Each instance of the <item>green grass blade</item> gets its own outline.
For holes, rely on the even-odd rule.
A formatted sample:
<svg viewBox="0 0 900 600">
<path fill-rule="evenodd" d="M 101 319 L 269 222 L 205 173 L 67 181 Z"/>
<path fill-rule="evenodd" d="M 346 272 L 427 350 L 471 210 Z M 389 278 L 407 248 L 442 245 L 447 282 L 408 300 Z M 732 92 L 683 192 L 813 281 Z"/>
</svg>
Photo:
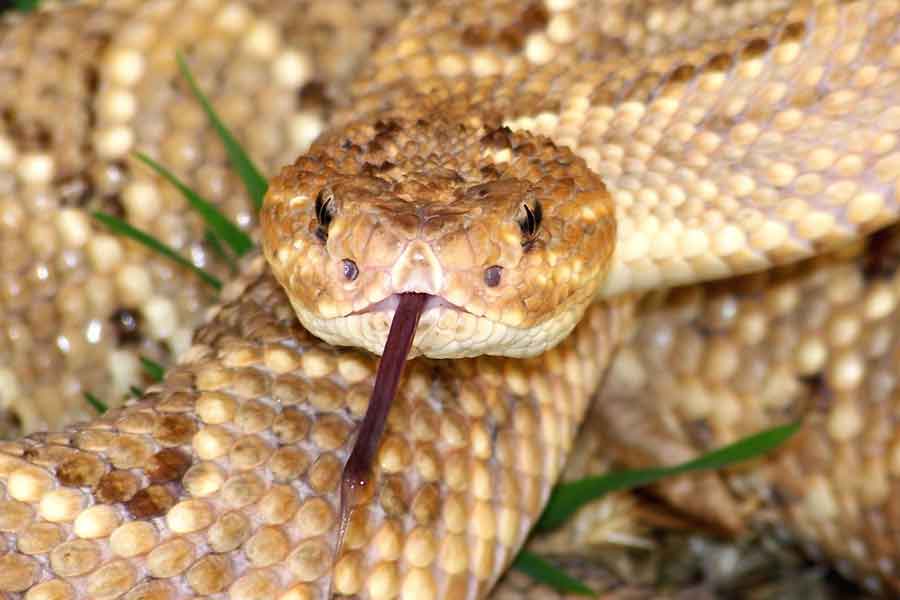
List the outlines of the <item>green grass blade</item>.
<svg viewBox="0 0 900 600">
<path fill-rule="evenodd" d="M 557 486 L 553 492 L 546 508 L 537 525 L 537 530 L 549 530 L 559 526 L 583 505 L 610 492 L 650 484 L 660 479 L 699 470 L 714 470 L 763 455 L 782 444 L 800 428 L 799 422 L 769 429 L 708 453 L 696 459 L 671 467 L 663 467 L 615 472 L 602 476 L 586 478 Z"/>
<path fill-rule="evenodd" d="M 161 365 L 150 359 L 142 356 L 140 359 L 141 364 L 145 372 L 155 383 L 163 380 L 165 369 Z"/>
<path fill-rule="evenodd" d="M 108 409 L 107 404 L 100 400 L 90 392 L 84 392 L 84 396 L 86 401 L 100 414 L 104 414 Z"/>
<path fill-rule="evenodd" d="M 34 10 L 40 5 L 40 0 L 14 0 L 13 4 L 13 8 L 18 11 L 23 12 L 29 12 Z"/>
<path fill-rule="evenodd" d="M 254 247 L 252 239 L 235 225 L 212 204 L 182 182 L 171 172 L 148 156 L 140 152 L 136 152 L 136 157 L 178 189 L 193 208 L 203 219 L 209 228 L 216 236 L 227 244 L 237 256 L 242 256 Z"/>
<path fill-rule="evenodd" d="M 216 290 L 221 290 L 222 284 L 216 277 L 195 265 L 171 248 L 145 232 L 135 228 L 127 223 L 111 215 L 101 212 L 94 212 L 93 217 L 105 225 L 115 233 L 128 237 L 138 242 L 160 254 L 193 271 Z"/>
<path fill-rule="evenodd" d="M 526 550 L 521 550 L 513 563 L 513 567 L 527 574 L 533 579 L 563 593 L 596 597 L 595 593 L 583 583 L 567 574 L 563 571 L 540 557 Z"/>
<path fill-rule="evenodd" d="M 228 253 L 217 236 L 208 228 L 204 231 L 204 241 L 209 245 L 212 252 L 222 260 L 227 263 L 233 275 L 239 270 L 237 263 L 232 255 Z"/>
<path fill-rule="evenodd" d="M 200 103 L 214 129 L 222 141 L 232 166 L 237 172 L 242 180 L 247 191 L 257 210 L 261 208 L 264 195 L 267 189 L 267 182 L 260 172 L 215 112 L 210 102 L 198 87 L 182 54 L 178 51 L 176 58 L 181 73 L 187 82 L 193 94 Z"/>
<path fill-rule="evenodd" d="M 139 398 L 143 396 L 143 391 L 142 389 L 135 386 L 129 386 L 129 391 L 134 398 Z"/>
</svg>

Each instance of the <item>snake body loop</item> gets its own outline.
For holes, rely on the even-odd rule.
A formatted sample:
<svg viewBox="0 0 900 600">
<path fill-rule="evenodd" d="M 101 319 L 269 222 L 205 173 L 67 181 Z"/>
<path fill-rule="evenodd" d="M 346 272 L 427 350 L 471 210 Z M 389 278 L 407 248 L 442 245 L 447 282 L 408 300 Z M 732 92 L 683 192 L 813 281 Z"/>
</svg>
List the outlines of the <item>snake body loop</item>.
<svg viewBox="0 0 900 600">
<path fill-rule="evenodd" d="M 55 356 L 35 357 L 45 314 L 116 316 L 115 324 L 150 323 L 143 350 L 183 349 L 178 364 L 134 402 L 58 433 L 36 433 L 0 446 L 0 594 L 29 600 L 213 598 L 303 600 L 335 594 L 363 598 L 485 598 L 522 545 L 569 456 L 590 468 L 596 447 L 633 466 L 678 461 L 766 426 L 805 415 L 804 431 L 787 449 L 751 469 L 671 483 L 659 490 L 669 499 L 734 531 L 772 519 L 873 590 L 896 590 L 899 555 L 894 531 L 900 487 L 894 382 L 898 299 L 896 226 L 869 235 L 897 219 L 900 168 L 900 7 L 893 1 L 726 2 L 709 7 L 672 3 L 446 1 L 424 4 L 368 33 L 372 46 L 332 65 L 315 34 L 304 52 L 291 46 L 298 31 L 318 31 L 295 10 L 264 2 L 132 3 L 62 6 L 4 22 L 0 78 L 9 78 L 0 121 L 0 242 L 9 265 L 1 308 L 17 345 L 0 383 L 53 371 Z M 163 155 L 249 227 L 250 210 L 231 204 L 234 185 L 218 150 L 186 133 L 203 124 L 202 112 L 187 107 L 172 60 L 184 47 L 203 87 L 220 86 L 215 99 L 227 121 L 260 120 L 238 132 L 271 170 L 302 155 L 273 179 L 261 218 L 263 253 L 247 257 L 190 343 L 165 323 L 197 315 L 202 293 L 175 283 L 175 272 L 109 236 L 96 239 L 84 207 L 119 211 L 187 246 L 192 225 L 157 217 L 177 202 L 127 158 L 133 146 Z M 400 389 L 375 461 L 375 477 L 351 512 L 337 554 L 340 475 L 370 394 L 377 357 L 384 342 L 395 293 L 425 292 L 435 299 Z M 57 62 L 67 76 L 49 82 L 26 70 L 32 46 Z M 324 101 L 319 121 L 305 106 L 318 94 L 310 69 L 332 75 L 336 101 Z M 565 534 L 577 539 L 595 516 L 588 508 Z M 56 344 L 66 347 L 83 334 L 70 323 Z M 117 350 L 126 367 L 137 359 L 131 340 Z M 112 345 L 101 322 L 88 339 Z M 87 296 L 68 292 L 74 281 L 93 284 Z M 577 450 L 575 433 L 588 413 L 587 431 Z M 325 7 L 313 4 L 309 18 L 327 20 Z M 193 259 L 212 261 L 198 241 Z M 34 280 L 33 303 L 19 283 Z M 716 34 L 699 24 L 726 21 Z M 69 348 L 73 369 L 88 369 Z M 178 289 L 189 309 L 168 298 Z M 514 580 L 504 590 L 528 595 Z M 109 374 L 130 372 L 112 360 Z"/>
</svg>

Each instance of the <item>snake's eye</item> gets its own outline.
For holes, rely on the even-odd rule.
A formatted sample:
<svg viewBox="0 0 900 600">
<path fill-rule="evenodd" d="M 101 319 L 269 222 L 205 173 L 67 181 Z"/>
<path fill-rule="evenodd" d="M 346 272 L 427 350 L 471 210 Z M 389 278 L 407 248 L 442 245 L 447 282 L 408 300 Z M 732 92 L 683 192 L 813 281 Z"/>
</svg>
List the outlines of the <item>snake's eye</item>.
<svg viewBox="0 0 900 600">
<path fill-rule="evenodd" d="M 539 201 L 535 201 L 533 207 L 526 203 L 522 205 L 523 213 L 522 217 L 518 221 L 520 228 L 525 239 L 527 241 L 535 236 L 542 221 L 542 207 Z"/>
<path fill-rule="evenodd" d="M 503 268 L 497 264 L 486 269 L 484 273 L 484 278 L 485 284 L 489 287 L 496 287 L 500 282 Z"/>
<path fill-rule="evenodd" d="M 315 231 L 315 236 L 323 242 L 327 241 L 328 233 L 328 228 L 335 213 L 334 198 L 333 192 L 329 188 L 324 188 L 316 195 L 315 206 L 315 213 L 318 225 Z"/>
<path fill-rule="evenodd" d="M 356 264 L 353 260 L 349 259 L 342 259 L 342 271 L 345 278 L 349 281 L 354 281 L 357 277 L 359 272 L 358 268 Z"/>
</svg>

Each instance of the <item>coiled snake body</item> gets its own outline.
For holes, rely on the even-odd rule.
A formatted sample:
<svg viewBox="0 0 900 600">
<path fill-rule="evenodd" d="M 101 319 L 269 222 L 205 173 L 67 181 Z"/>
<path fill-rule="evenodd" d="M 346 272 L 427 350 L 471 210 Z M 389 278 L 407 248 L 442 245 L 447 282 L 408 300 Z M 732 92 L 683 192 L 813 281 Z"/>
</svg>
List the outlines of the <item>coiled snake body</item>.
<svg viewBox="0 0 900 600">
<path fill-rule="evenodd" d="M 330 131 L 272 181 L 262 214 L 264 255 L 249 257 L 176 366 L 138 401 L 60 433 L 32 435 L 2 447 L 0 591 L 12 598 L 317 598 L 331 592 L 367 598 L 473 598 L 486 596 L 525 538 L 571 450 L 594 393 L 609 372 L 587 424 L 628 463 L 675 461 L 773 423 L 805 416 L 804 432 L 787 449 L 754 470 L 662 490 L 694 511 L 736 530 L 761 503 L 863 582 L 885 591 L 896 587 L 900 455 L 895 423 L 896 231 L 865 236 L 897 219 L 900 169 L 900 4 L 885 2 L 728 3 L 711 7 L 651 3 L 646 8 L 618 4 L 442 2 L 417 8 L 383 37 L 346 89 L 349 101 L 335 109 Z M 17 170 L 3 181 L 21 199 L 4 201 L 4 221 L 22 223 L 34 206 L 60 209 L 60 228 L 85 247 L 69 192 L 74 183 L 91 184 L 76 200 L 90 205 L 93 185 L 137 213 L 150 192 L 120 181 L 140 177 L 122 157 L 139 138 L 161 135 L 133 105 L 139 95 L 185 124 L 196 118 L 173 99 L 171 63 L 176 42 L 202 61 L 248 52 L 289 88 L 302 82 L 299 55 L 283 49 L 278 32 L 296 26 L 279 7 L 198 2 L 181 14 L 165 3 L 64 8 L 8 25 L 13 45 L 81 18 L 97 36 L 102 72 L 77 83 L 74 94 L 100 93 L 80 127 L 92 128 L 88 157 L 51 146 L 65 132 L 42 116 L 6 110 L 0 159 Z M 398 293 L 430 294 L 412 352 L 434 357 L 410 362 L 377 456 L 374 478 L 352 509 L 337 557 L 340 474 L 371 391 L 376 357 L 343 344 L 381 350 Z M 650 289 L 757 272 L 739 279 L 639 297 Z M 259 142 L 275 163 L 279 131 L 274 124 Z M 162 83 L 138 87 L 149 68 L 169 69 Z M 58 41 L 51 55 L 63 63 L 80 61 Z M 88 177 L 98 165 L 119 170 L 104 183 Z M 174 30 L 148 51 L 166 17 Z M 698 27 L 724 15 L 728 24 L 714 32 Z M 64 77 L 53 92 L 66 97 L 76 83 Z M 276 93 L 263 106 L 291 105 Z M 92 260 L 110 269 L 100 249 Z M 235 100 L 234 113 L 254 112 Z"/>
</svg>

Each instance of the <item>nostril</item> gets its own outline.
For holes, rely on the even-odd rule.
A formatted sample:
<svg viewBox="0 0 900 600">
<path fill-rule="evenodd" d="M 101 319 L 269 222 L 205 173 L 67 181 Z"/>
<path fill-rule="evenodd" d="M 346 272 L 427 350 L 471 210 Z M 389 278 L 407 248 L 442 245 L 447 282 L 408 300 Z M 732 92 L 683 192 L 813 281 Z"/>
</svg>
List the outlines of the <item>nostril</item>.
<svg viewBox="0 0 900 600">
<path fill-rule="evenodd" d="M 485 284 L 489 287 L 496 287 L 500 283 L 502 272 L 502 267 L 498 265 L 494 265 L 486 269 L 484 273 L 484 278 Z"/>
<path fill-rule="evenodd" d="M 349 281 L 354 281 L 357 277 L 359 272 L 358 268 L 356 264 L 353 260 L 349 259 L 342 259 L 342 269 L 344 277 Z"/>
</svg>

